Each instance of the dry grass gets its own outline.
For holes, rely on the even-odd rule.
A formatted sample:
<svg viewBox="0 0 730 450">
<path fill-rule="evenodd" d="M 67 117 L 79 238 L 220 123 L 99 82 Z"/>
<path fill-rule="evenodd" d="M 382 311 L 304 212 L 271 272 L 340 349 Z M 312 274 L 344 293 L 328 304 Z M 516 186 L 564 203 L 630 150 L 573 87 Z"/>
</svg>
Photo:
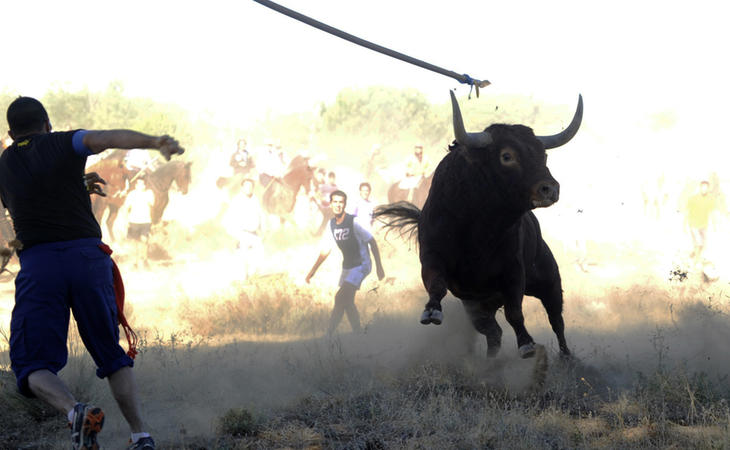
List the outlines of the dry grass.
<svg viewBox="0 0 730 450">
<path fill-rule="evenodd" d="M 576 359 L 561 361 L 543 308 L 536 299 L 525 299 L 526 326 L 547 352 L 547 369 L 541 370 L 538 359 L 519 360 L 511 328 L 498 316 L 505 332 L 499 358 L 486 360 L 486 342 L 475 334 L 458 302 L 449 296 L 444 303 L 446 320 L 442 326 L 421 326 L 417 321 L 425 296 L 416 278 L 414 249 L 393 240 L 380 242 L 390 283 L 375 283 L 372 276 L 356 297 L 366 333 L 352 336 L 345 320 L 334 339 L 322 338 L 331 307 L 338 261 L 328 261 L 311 286 L 300 281 L 317 255 L 314 247 L 292 237 L 291 247 L 270 257 L 281 260 L 281 271 L 240 281 L 236 266 L 214 248 L 198 249 L 201 233 L 228 242 L 218 231 L 200 228 L 159 237 L 162 246 L 177 249 L 179 255 L 208 255 L 209 261 L 180 258 L 153 266 L 153 271 L 129 274 L 130 315 L 141 338 L 140 353 L 135 363 L 146 420 L 161 448 L 199 449 L 290 448 L 418 448 L 730 448 L 729 369 L 730 311 L 726 302 L 727 281 L 705 284 L 693 274 L 680 282 L 667 273 L 646 270 L 620 282 L 599 273 L 607 267 L 593 266 L 588 274 L 573 268 L 571 256 L 556 245 L 566 290 L 565 315 L 568 340 Z M 41 403 L 17 396 L 6 349 L 0 355 L 0 448 L 66 448 L 67 432 L 62 418 Z M 123 448 L 129 433 L 104 381 L 95 378 L 93 365 L 72 328 L 69 364 L 60 374 L 79 399 L 103 406 L 108 417 L 101 441 L 109 448 Z M 613 252 L 611 264 L 628 264 L 636 254 Z M 191 283 L 193 275 L 208 283 L 203 289 Z"/>
<path fill-rule="evenodd" d="M 664 301 L 668 291 L 645 289 L 642 293 L 646 311 L 663 311 L 668 320 L 627 318 L 619 331 L 569 327 L 569 339 L 578 357 L 569 363 L 558 359 L 546 321 L 538 315 L 531 328 L 548 346 L 550 360 L 543 387 L 535 390 L 533 375 L 535 360 L 518 360 L 507 328 L 502 353 L 495 361 L 484 358 L 485 344 L 479 338 L 475 354 L 469 354 L 464 342 L 474 338 L 456 301 L 446 301 L 447 322 L 442 327 L 425 327 L 415 324 L 420 301 L 388 308 L 395 298 L 418 297 L 417 291 L 394 287 L 371 302 L 359 297 L 368 332 L 357 337 L 346 332 L 331 340 L 319 337 L 331 306 L 315 300 L 322 294 L 317 287 L 295 287 L 282 277 L 262 278 L 242 287 L 238 298 L 179 303 L 178 317 L 184 318 L 188 331 L 165 335 L 152 329 L 140 330 L 143 337 L 137 370 L 146 417 L 162 448 L 414 448 L 725 448 L 730 445 L 728 397 L 727 354 L 693 354 L 700 331 L 705 346 L 728 331 L 728 312 L 706 298 L 686 299 L 672 308 Z M 66 431 L 60 419 L 37 403 L 16 396 L 11 375 L 3 373 L 0 391 L 5 407 L 0 409 L 0 448 L 55 448 L 66 443 Z M 61 375 L 79 397 L 107 407 L 108 423 L 102 439 L 119 449 L 126 439 L 124 425 L 103 382 L 94 378 L 92 365 L 75 338 L 71 340 L 71 359 Z M 617 309 L 632 303 L 636 288 L 615 291 L 609 302 Z M 590 310 L 573 305 L 568 316 L 595 319 Z M 248 339 L 244 336 L 286 334 L 289 340 Z M 627 339 L 626 350 L 619 344 Z"/>
</svg>

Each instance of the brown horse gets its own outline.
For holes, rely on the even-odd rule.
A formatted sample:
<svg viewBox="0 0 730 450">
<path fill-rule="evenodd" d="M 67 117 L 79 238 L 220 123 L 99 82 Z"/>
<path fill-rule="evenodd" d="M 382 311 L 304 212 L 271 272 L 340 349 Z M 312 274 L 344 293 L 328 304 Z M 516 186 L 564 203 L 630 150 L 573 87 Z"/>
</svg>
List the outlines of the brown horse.
<svg viewBox="0 0 730 450">
<path fill-rule="evenodd" d="M 107 197 L 93 196 L 92 201 L 92 211 L 100 224 L 107 209 L 109 211 L 106 222 L 109 233 L 110 239 L 114 241 L 113 227 L 120 208 L 123 205 L 128 193 L 128 182 L 135 174 L 135 172 L 126 168 L 123 162 L 125 153 L 117 149 L 106 158 L 90 166 L 86 169 L 86 173 L 95 172 L 107 182 L 104 188 Z"/>
<path fill-rule="evenodd" d="M 174 180 L 183 195 L 187 194 L 191 180 L 191 168 L 192 162 L 185 162 L 178 160 L 167 162 L 157 169 L 147 174 L 143 175 L 147 187 L 153 191 L 154 195 L 154 202 L 152 207 L 151 216 L 152 224 L 157 224 L 160 222 L 165 209 L 169 202 L 169 197 L 168 192 Z"/>
<path fill-rule="evenodd" d="M 299 190 L 303 187 L 309 194 L 311 182 L 313 178 L 314 172 L 313 168 L 309 166 L 309 158 L 297 154 L 292 160 L 288 167 L 286 174 L 282 177 L 278 177 L 269 182 L 264 191 L 262 198 L 262 206 L 265 212 L 280 217 L 282 224 L 288 216 L 293 212 Z"/>
<path fill-rule="evenodd" d="M 413 195 L 410 201 L 421 209 L 425 203 L 427 197 L 430 189 L 433 176 L 433 173 L 427 177 L 422 177 L 414 189 Z M 392 184 L 388 190 L 388 202 L 392 204 L 396 202 L 409 200 L 409 190 L 399 188 L 400 181 L 396 183 Z"/>
</svg>

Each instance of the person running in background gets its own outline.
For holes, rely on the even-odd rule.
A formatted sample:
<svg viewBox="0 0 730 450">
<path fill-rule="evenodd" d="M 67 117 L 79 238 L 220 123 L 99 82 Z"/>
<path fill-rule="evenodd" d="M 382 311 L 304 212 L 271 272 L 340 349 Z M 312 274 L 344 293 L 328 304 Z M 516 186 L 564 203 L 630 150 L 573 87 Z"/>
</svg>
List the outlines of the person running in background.
<svg viewBox="0 0 730 450">
<path fill-rule="evenodd" d="M 330 319 L 327 335 L 331 336 L 346 313 L 352 329 L 356 333 L 360 332 L 361 328 L 358 310 L 355 305 L 355 296 L 366 276 L 370 273 L 372 264 L 370 257 L 371 251 L 375 261 L 377 277 L 381 281 L 385 276 L 377 244 L 371 233 L 354 221 L 354 216 L 345 213 L 347 197 L 343 191 L 337 190 L 330 195 L 330 204 L 334 217 L 330 221 L 328 231 L 323 235 L 320 254 L 306 277 L 308 284 L 318 269 L 334 248 L 339 248 L 343 256 L 342 270 L 339 281 L 339 289 L 335 296 L 335 302 Z"/>
<path fill-rule="evenodd" d="M 707 230 L 712 214 L 717 209 L 717 203 L 714 195 L 711 195 L 709 191 L 709 181 L 703 180 L 700 184 L 698 193 L 689 198 L 687 205 L 687 224 L 690 230 L 693 244 L 693 249 L 690 255 L 696 262 L 702 261 L 704 251 L 706 247 L 707 239 Z"/>
<path fill-rule="evenodd" d="M 373 211 L 375 206 L 370 199 L 371 191 L 371 185 L 367 182 L 362 182 L 359 186 L 359 191 L 360 197 L 356 201 L 352 213 L 355 218 L 355 221 L 369 231 L 371 231 L 373 223 Z"/>
<path fill-rule="evenodd" d="M 141 178 L 137 178 L 133 183 L 132 190 L 125 199 L 125 205 L 127 205 L 128 217 L 127 239 L 138 242 L 141 246 L 141 250 L 134 263 L 135 268 L 144 267 L 149 269 L 148 252 L 148 242 L 152 224 L 151 213 L 152 207 L 154 203 L 154 193 L 150 190 L 146 188 L 145 183 Z"/>
<path fill-rule="evenodd" d="M 151 229 L 151 211 L 154 201 L 154 193 L 146 188 L 143 180 L 138 178 L 134 183 L 132 192 L 126 198 L 125 203 L 128 204 L 128 217 L 129 223 L 127 237 L 130 239 L 140 241 L 146 241 Z"/>
<path fill-rule="evenodd" d="M 259 199 L 254 194 L 255 183 L 253 179 L 244 179 L 242 183 L 242 193 L 231 200 L 231 207 L 223 220 L 223 224 L 229 234 L 237 240 L 237 249 L 241 255 L 244 267 L 244 277 L 246 278 L 255 273 L 255 269 L 263 256 L 264 251 L 261 233 L 263 218 Z"/>
<path fill-rule="evenodd" d="M 330 202 L 331 194 L 338 190 L 336 182 L 336 174 L 331 170 L 327 175 L 327 182 L 320 184 L 319 189 L 320 193 L 321 205 L 324 207 L 330 207 Z"/>
</svg>

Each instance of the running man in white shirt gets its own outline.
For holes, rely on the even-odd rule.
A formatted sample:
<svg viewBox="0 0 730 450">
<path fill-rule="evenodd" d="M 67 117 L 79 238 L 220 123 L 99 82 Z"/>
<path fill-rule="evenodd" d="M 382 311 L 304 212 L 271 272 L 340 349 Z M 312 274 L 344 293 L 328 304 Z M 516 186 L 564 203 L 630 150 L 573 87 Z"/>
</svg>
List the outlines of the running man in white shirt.
<svg viewBox="0 0 730 450">
<path fill-rule="evenodd" d="M 242 191 L 231 200 L 227 213 L 222 217 L 222 224 L 228 233 L 237 240 L 237 252 L 243 266 L 245 279 L 255 274 L 264 254 L 263 240 L 261 236 L 263 217 L 259 200 L 254 194 L 254 188 L 255 184 L 253 179 L 247 178 L 242 181 Z"/>
<path fill-rule="evenodd" d="M 146 189 L 143 179 L 139 178 L 135 181 L 134 188 L 125 200 L 125 204 L 128 204 L 129 221 L 127 237 L 133 240 L 146 240 L 151 230 L 151 211 L 154 201 L 154 196 L 153 191 Z"/>
<path fill-rule="evenodd" d="M 364 182 L 359 185 L 360 198 L 356 200 L 352 213 L 355 217 L 355 221 L 364 227 L 366 230 L 371 231 L 373 223 L 373 211 L 375 206 L 370 199 L 371 191 L 371 186 L 368 182 Z"/>
<path fill-rule="evenodd" d="M 346 312 L 348 319 L 354 332 L 361 332 L 361 327 L 358 312 L 354 302 L 356 293 L 365 277 L 371 272 L 370 250 L 375 261 L 377 277 L 381 281 L 385 276 L 377 244 L 371 233 L 354 221 L 354 216 L 345 213 L 347 197 L 343 191 L 338 190 L 330 193 L 330 206 L 334 215 L 330 222 L 329 231 L 325 231 L 322 242 L 322 248 L 318 257 L 306 278 L 308 284 L 319 267 L 335 247 L 339 247 L 343 257 L 342 271 L 339 282 L 339 289 L 335 296 L 335 302 L 328 329 L 328 335 L 333 334 Z"/>
</svg>

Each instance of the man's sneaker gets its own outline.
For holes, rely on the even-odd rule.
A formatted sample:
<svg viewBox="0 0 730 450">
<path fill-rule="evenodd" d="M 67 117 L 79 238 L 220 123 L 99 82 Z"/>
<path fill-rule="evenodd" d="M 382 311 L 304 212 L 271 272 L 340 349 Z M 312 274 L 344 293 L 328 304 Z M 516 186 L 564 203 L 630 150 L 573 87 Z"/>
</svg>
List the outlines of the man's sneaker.
<svg viewBox="0 0 730 450">
<path fill-rule="evenodd" d="M 155 450 L 155 443 L 151 437 L 144 437 L 139 439 L 135 444 L 130 442 L 130 446 L 126 448 L 129 450 Z"/>
<path fill-rule="evenodd" d="M 69 424 L 71 429 L 72 447 L 73 450 L 98 450 L 99 446 L 96 439 L 97 434 L 101 431 L 104 421 L 104 414 L 101 408 L 95 407 L 81 403 L 77 403 L 74 408 L 73 421 Z"/>
</svg>

